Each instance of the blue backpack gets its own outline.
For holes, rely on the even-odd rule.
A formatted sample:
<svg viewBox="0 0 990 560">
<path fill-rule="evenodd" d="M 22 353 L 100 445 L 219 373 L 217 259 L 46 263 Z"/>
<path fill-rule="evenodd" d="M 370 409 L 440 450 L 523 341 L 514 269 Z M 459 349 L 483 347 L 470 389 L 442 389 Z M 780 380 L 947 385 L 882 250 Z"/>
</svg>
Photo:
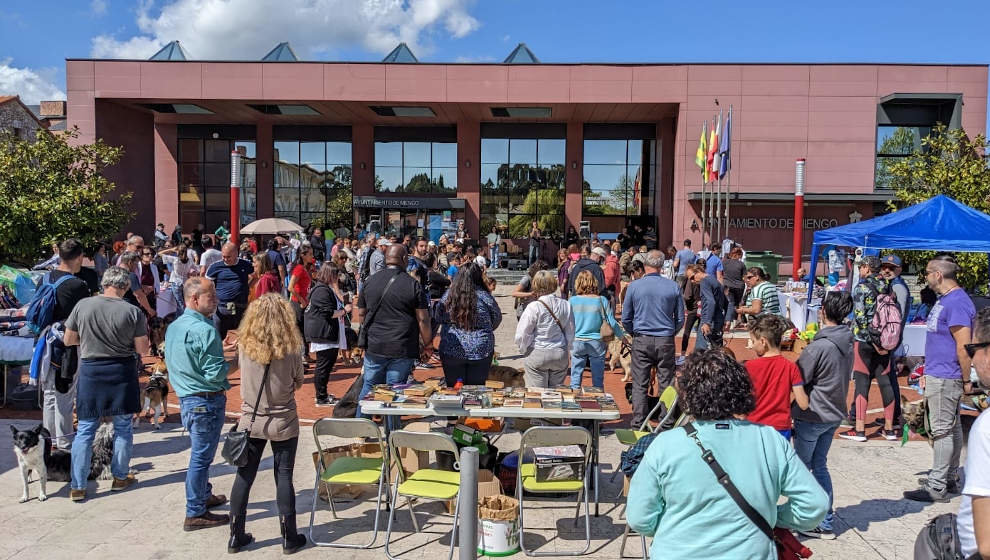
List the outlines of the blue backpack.
<svg viewBox="0 0 990 560">
<path fill-rule="evenodd" d="M 54 313 L 56 305 L 56 290 L 65 281 L 75 276 L 71 274 L 66 274 L 53 283 L 49 274 L 45 275 L 40 286 L 35 293 L 28 307 L 25 318 L 30 328 L 34 333 L 38 333 L 54 322 Z"/>
</svg>

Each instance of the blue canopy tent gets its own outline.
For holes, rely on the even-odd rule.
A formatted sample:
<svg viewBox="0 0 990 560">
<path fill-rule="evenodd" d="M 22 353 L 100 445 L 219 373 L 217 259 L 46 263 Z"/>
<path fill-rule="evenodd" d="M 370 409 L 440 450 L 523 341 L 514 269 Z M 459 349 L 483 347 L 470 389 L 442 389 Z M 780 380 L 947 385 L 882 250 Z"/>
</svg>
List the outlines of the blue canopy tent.
<svg viewBox="0 0 990 560">
<path fill-rule="evenodd" d="M 990 253 L 990 216 L 963 204 L 945 195 L 937 195 L 926 201 L 895 212 L 868 220 L 814 232 L 809 280 L 813 284 L 820 248 L 829 245 L 883 249 L 928 250 Z"/>
</svg>

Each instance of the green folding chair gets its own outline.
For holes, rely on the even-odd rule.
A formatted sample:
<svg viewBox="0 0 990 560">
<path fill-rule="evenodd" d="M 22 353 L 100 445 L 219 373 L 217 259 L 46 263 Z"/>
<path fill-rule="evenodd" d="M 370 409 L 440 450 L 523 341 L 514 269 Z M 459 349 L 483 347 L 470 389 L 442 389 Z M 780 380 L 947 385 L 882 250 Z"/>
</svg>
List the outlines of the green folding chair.
<svg viewBox="0 0 990 560">
<path fill-rule="evenodd" d="M 387 457 L 381 434 L 377 425 L 369 419 L 361 418 L 322 418 L 313 425 L 313 433 L 318 453 L 316 478 L 309 527 L 309 539 L 317 546 L 366 549 L 372 547 L 377 538 L 381 508 L 385 489 L 388 485 Z M 333 518 L 339 519 L 335 509 L 332 488 L 332 484 L 366 485 L 371 486 L 377 484 L 378 488 L 373 535 L 367 544 L 345 544 L 333 542 L 319 541 L 313 536 L 313 528 L 320 486 L 326 487 L 328 501 Z M 333 436 L 343 438 L 367 438 L 377 440 L 380 451 L 380 457 L 339 457 L 326 465 L 324 461 L 324 448 L 320 440 L 321 436 Z"/>
<path fill-rule="evenodd" d="M 396 466 L 397 478 L 393 483 L 393 489 L 389 519 L 386 536 L 385 553 L 390 560 L 402 560 L 390 552 L 391 534 L 399 497 L 406 497 L 414 528 L 418 533 L 419 529 L 413 507 L 413 500 L 419 499 L 446 502 L 452 499 L 456 500 L 448 559 L 452 559 L 457 538 L 457 528 L 459 517 L 459 501 L 458 496 L 461 473 L 436 469 L 419 469 L 407 477 L 400 461 L 399 449 L 408 448 L 418 451 L 448 451 L 459 457 L 457 445 L 451 437 L 446 434 L 398 430 L 390 432 L 389 441 L 389 448 L 392 460 Z"/>
<path fill-rule="evenodd" d="M 676 389 L 671 385 L 664 389 L 656 405 L 649 413 L 641 425 L 639 430 L 625 429 L 616 429 L 614 432 L 619 443 L 624 445 L 628 448 L 635 444 L 643 437 L 651 433 L 655 433 L 661 430 L 664 424 L 672 418 L 677 403 L 678 397 Z M 654 428 L 650 429 L 649 422 L 661 409 L 664 406 L 666 411 L 664 416 Z M 614 482 L 616 478 L 621 471 L 617 463 L 615 470 L 610 478 L 610 483 Z M 682 420 L 678 419 L 678 423 Z"/>
<path fill-rule="evenodd" d="M 591 473 L 590 467 L 592 436 L 586 429 L 574 426 L 566 427 L 531 427 L 522 435 L 518 456 L 523 458 L 529 448 L 553 446 L 576 445 L 584 446 L 584 480 L 573 481 L 536 482 L 536 463 L 521 463 L 517 472 L 517 495 L 519 503 L 519 534 L 520 546 L 527 556 L 565 556 L 586 554 L 590 548 L 590 516 L 588 484 Z M 577 493 L 577 503 L 574 522 L 577 527 L 582 498 L 585 506 L 585 520 L 586 540 L 584 549 L 571 551 L 539 552 L 526 549 L 524 542 L 524 492 L 537 493 Z"/>
</svg>

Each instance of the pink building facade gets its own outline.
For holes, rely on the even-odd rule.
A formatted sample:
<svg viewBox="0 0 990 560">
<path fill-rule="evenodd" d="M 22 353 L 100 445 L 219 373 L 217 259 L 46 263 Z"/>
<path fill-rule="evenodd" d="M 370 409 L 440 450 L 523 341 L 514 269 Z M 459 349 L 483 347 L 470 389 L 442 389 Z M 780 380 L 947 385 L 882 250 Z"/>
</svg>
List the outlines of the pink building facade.
<svg viewBox="0 0 990 560">
<path fill-rule="evenodd" d="M 805 226 L 808 246 L 812 230 L 873 216 L 890 197 L 882 185 L 882 163 L 909 151 L 903 142 L 918 142 L 936 122 L 963 128 L 971 136 L 985 133 L 988 71 L 987 65 L 671 64 L 432 64 L 67 60 L 68 126 L 79 126 L 81 142 L 100 140 L 125 148 L 122 162 L 108 172 L 121 190 L 134 192 L 135 230 L 150 231 L 154 223 L 181 224 L 186 233 L 201 223 L 211 232 L 225 217 L 230 149 L 242 149 L 249 163 L 241 214 L 251 218 L 279 216 L 349 228 L 376 220 L 385 228 L 398 224 L 403 231 L 448 227 L 459 220 L 476 239 L 497 224 L 517 238 L 533 219 L 550 235 L 559 236 L 585 219 L 596 232 L 615 233 L 628 224 L 656 227 L 660 244 L 702 243 L 701 176 L 694 159 L 703 122 L 732 107 L 731 212 L 726 235 L 751 249 L 790 254 L 795 159 L 807 158 Z"/>
</svg>

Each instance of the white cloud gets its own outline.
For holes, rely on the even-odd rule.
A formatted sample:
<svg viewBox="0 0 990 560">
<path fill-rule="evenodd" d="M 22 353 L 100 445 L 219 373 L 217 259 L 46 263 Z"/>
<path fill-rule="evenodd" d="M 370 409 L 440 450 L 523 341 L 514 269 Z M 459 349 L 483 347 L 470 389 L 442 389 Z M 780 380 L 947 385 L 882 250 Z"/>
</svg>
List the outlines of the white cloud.
<svg viewBox="0 0 990 560">
<path fill-rule="evenodd" d="M 278 42 L 289 41 L 301 59 L 316 59 L 319 54 L 357 47 L 385 55 L 400 42 L 405 42 L 420 57 L 430 52 L 430 35 L 443 32 L 454 38 L 464 37 L 479 27 L 479 22 L 467 11 L 473 0 L 257 0 L 253 2 L 231 2 L 227 0 L 171 0 L 159 8 L 154 8 L 150 0 L 146 0 L 138 7 L 137 24 L 141 34 L 121 39 L 111 35 L 101 35 L 92 39 L 91 56 L 99 58 L 148 58 L 169 41 L 178 39 L 190 57 L 198 59 L 258 59 Z"/>
<path fill-rule="evenodd" d="M 36 104 L 43 100 L 66 100 L 66 94 L 54 84 L 57 69 L 51 68 L 34 69 L 26 68 L 17 68 L 11 65 L 12 58 L 0 59 L 0 95 L 19 95 L 24 104 Z"/>
<path fill-rule="evenodd" d="M 91 0 L 90 5 L 90 10 L 93 15 L 97 16 L 101 16 L 107 13 L 108 7 L 108 0 Z"/>
</svg>

